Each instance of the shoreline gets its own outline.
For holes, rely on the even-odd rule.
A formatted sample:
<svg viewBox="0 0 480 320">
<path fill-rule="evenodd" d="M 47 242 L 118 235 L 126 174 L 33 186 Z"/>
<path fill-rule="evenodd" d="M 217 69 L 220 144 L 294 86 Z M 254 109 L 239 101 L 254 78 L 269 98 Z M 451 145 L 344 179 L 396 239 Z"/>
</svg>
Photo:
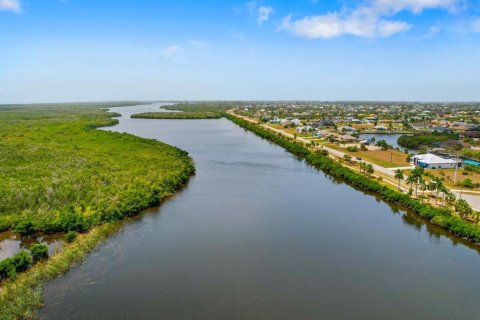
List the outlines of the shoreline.
<svg viewBox="0 0 480 320">
<path fill-rule="evenodd" d="M 195 173 L 195 167 L 192 158 L 187 155 L 188 163 L 185 163 L 185 169 L 177 177 L 177 184 L 173 185 L 172 190 L 164 189 L 161 195 L 151 195 L 146 205 L 138 204 L 142 207 L 132 214 L 127 213 L 115 221 L 106 221 L 92 228 L 85 233 L 79 233 L 76 239 L 71 243 L 66 243 L 56 252 L 45 260 L 34 264 L 24 272 L 18 273 L 15 277 L 5 279 L 0 282 L 0 319 L 34 319 L 37 315 L 37 311 L 42 307 L 43 299 L 43 287 L 45 283 L 67 272 L 77 264 L 83 260 L 109 237 L 117 233 L 128 220 L 128 218 L 138 216 L 144 210 L 151 207 L 160 206 L 166 201 L 187 185 L 190 179 Z M 116 118 L 120 115 L 102 108 L 105 113 L 111 115 L 108 123 L 100 126 L 87 126 L 85 130 L 92 129 L 102 131 L 102 129 L 117 125 L 120 121 Z M 137 139 L 144 139 L 136 136 L 131 135 Z"/>
<path fill-rule="evenodd" d="M 372 193 L 386 201 L 411 211 L 433 225 L 440 227 L 445 231 L 461 240 L 468 241 L 471 245 L 480 246 L 480 228 L 458 217 L 454 216 L 450 210 L 443 208 L 439 208 L 423 203 L 409 196 L 382 185 L 378 182 L 334 161 L 327 156 L 323 156 L 317 153 L 311 151 L 300 143 L 291 141 L 277 133 L 271 130 L 266 129 L 239 116 L 226 112 L 225 117 L 237 125 L 257 135 L 278 145 L 293 154 L 300 157 L 315 168 L 336 178 L 338 178 L 352 186 L 366 192 Z"/>
</svg>

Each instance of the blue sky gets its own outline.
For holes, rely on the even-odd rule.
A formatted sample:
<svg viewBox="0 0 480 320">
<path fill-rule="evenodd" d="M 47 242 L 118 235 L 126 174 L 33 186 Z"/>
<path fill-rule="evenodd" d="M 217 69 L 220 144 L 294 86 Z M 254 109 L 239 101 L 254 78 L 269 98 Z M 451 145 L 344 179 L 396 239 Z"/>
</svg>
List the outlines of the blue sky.
<svg viewBox="0 0 480 320">
<path fill-rule="evenodd" d="M 219 99 L 286 100 L 399 100 L 422 101 L 480 101 L 480 0 L 379 0 L 339 1 L 317 0 L 280 1 L 146 0 L 0 0 L 0 103 L 120 100 L 214 100 Z"/>
</svg>

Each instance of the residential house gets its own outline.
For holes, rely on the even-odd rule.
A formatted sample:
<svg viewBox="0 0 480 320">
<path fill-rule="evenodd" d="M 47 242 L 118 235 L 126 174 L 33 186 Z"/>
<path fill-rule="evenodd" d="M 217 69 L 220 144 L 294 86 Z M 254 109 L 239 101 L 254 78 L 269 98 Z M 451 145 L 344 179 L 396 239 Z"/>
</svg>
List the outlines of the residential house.
<svg viewBox="0 0 480 320">
<path fill-rule="evenodd" d="M 417 165 L 426 168 L 435 169 L 450 168 L 454 168 L 458 166 L 459 162 L 455 160 L 448 158 L 441 157 L 430 153 L 425 154 L 421 154 L 412 156 L 410 161 L 413 165 Z"/>
</svg>

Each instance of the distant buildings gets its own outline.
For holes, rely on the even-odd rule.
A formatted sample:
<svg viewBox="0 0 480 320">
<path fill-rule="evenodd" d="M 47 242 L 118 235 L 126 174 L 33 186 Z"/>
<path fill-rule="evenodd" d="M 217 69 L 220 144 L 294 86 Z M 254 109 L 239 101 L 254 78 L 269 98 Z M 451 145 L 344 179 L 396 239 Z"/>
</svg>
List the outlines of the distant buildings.
<svg viewBox="0 0 480 320">
<path fill-rule="evenodd" d="M 334 127 L 335 125 L 335 124 L 332 120 L 324 119 L 326 120 L 321 120 L 312 124 L 312 126 L 316 128 L 323 127 Z"/>
<path fill-rule="evenodd" d="M 358 130 L 352 127 L 348 126 L 341 126 L 340 128 L 339 126 L 337 130 L 340 132 L 354 132 L 358 131 Z"/>
</svg>

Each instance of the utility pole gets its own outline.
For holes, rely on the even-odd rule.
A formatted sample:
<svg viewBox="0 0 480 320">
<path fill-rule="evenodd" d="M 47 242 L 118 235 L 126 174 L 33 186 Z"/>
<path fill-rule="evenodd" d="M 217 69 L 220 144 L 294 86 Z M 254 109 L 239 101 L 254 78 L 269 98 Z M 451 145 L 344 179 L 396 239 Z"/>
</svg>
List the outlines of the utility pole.
<svg viewBox="0 0 480 320">
<path fill-rule="evenodd" d="M 455 186 L 456 181 L 458 168 L 459 162 L 459 160 L 457 156 L 455 168 L 454 179 L 453 183 Z"/>
</svg>

